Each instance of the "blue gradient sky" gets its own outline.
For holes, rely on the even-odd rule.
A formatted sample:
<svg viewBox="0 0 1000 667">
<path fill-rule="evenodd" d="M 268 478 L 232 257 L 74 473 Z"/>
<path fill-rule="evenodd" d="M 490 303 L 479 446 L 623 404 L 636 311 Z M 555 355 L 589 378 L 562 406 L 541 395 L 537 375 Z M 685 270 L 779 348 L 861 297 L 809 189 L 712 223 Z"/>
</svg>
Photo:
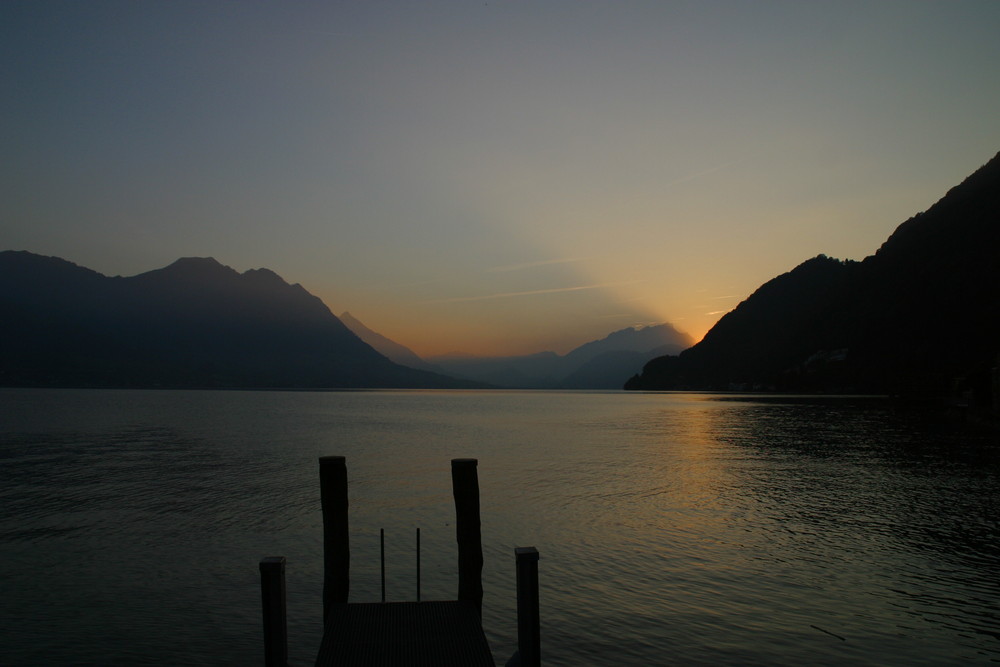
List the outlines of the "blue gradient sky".
<svg viewBox="0 0 1000 667">
<path fill-rule="evenodd" d="M 369 326 L 425 355 L 457 351 L 481 353 L 560 352 L 628 325 L 668 321 L 697 337 L 763 282 L 820 253 L 858 260 L 873 252 L 900 222 L 931 204 L 1000 149 L 1000 2 L 851 2 L 267 2 L 7 2 L 0 3 L 0 231 L 1 247 L 59 256 L 109 275 L 132 275 L 163 266 L 181 256 L 212 256 L 240 271 L 265 266 L 321 297 L 336 314 L 347 309 Z"/>
</svg>

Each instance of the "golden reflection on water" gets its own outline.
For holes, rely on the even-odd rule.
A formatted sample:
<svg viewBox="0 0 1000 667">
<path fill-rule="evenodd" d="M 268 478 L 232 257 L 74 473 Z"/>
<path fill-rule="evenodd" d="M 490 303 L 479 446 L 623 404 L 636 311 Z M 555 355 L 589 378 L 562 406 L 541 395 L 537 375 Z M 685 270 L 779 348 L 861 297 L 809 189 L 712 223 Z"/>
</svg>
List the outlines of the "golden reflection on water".
<svg viewBox="0 0 1000 667">
<path fill-rule="evenodd" d="M 278 393 L 264 392 L 45 392 L 7 392 L 18 408 L 6 423 L 0 527 L 6 560 L 24 583 L 8 593 L 18 616 L 0 618 L 20 641 L 12 664 L 64 664 L 114 648 L 121 664 L 161 664 L 175 647 L 164 624 L 185 625 L 185 650 L 215 664 L 234 659 L 249 665 L 260 656 L 256 558 L 276 552 L 288 556 L 290 634 L 296 664 L 308 664 L 317 643 L 322 550 L 315 457 L 332 453 L 347 456 L 351 504 L 352 600 L 378 600 L 378 529 L 386 528 L 389 599 L 413 599 L 413 528 L 422 527 L 424 599 L 455 595 L 454 509 L 450 497 L 449 458 L 479 458 L 484 543 L 484 625 L 500 665 L 515 646 L 513 547 L 535 545 L 541 552 L 543 659 L 546 665 L 629 665 L 676 664 L 956 664 L 999 658 L 996 609 L 1000 604 L 997 508 L 1000 471 L 995 448 L 977 446 L 964 435 L 925 429 L 877 403 L 700 395 L 515 392 Z M 96 598 L 121 617 L 81 617 L 63 601 Z M 68 564 L 105 563 L 111 554 L 117 561 L 111 576 L 83 577 Z M 64 645 L 47 647 L 39 634 L 55 628 Z M 133 642 L 106 635 L 128 624 Z M 219 622 L 190 623 L 207 615 Z"/>
</svg>

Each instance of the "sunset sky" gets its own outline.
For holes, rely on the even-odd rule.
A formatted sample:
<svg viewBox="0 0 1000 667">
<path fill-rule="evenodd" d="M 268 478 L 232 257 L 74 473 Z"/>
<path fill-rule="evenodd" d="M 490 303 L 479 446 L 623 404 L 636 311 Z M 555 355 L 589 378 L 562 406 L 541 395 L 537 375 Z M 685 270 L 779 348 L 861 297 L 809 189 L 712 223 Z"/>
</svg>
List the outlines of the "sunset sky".
<svg viewBox="0 0 1000 667">
<path fill-rule="evenodd" d="M 900 222 L 927 207 L 1000 150 L 1000 1 L 678 2 L 581 1 L 393 2 L 111 1 L 5 2 L 0 6 L 0 247 L 58 256 L 108 275 L 135 275 L 187 256 L 211 256 L 239 271 L 265 266 L 322 298 L 336 315 L 347 309 L 368 326 L 426 356 L 451 352 L 506 354 L 569 349 L 623 327 L 668 321 L 697 339 L 763 282 L 820 253 L 857 260 L 873 253 Z"/>
</svg>

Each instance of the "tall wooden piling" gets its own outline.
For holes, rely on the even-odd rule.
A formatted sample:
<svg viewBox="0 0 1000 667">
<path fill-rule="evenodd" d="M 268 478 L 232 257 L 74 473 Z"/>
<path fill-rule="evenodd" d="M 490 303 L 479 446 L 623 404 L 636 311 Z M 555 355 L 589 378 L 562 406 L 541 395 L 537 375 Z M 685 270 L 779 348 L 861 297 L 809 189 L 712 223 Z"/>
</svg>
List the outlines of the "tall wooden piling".
<svg viewBox="0 0 1000 667">
<path fill-rule="evenodd" d="M 319 458 L 321 496 L 324 538 L 324 572 L 323 599 L 324 621 L 328 618 L 332 605 L 348 602 L 350 558 L 348 523 L 348 493 L 346 464 L 344 456 L 325 456 Z"/>
<path fill-rule="evenodd" d="M 456 510 L 456 535 L 458 546 L 459 583 L 458 600 L 473 602 L 481 615 L 483 594 L 482 581 L 483 555 L 482 549 L 479 490 L 477 467 L 478 463 L 477 459 L 461 458 L 452 460 L 452 472 L 453 492 Z"/>
<path fill-rule="evenodd" d="M 285 567 L 286 559 L 282 557 L 264 557 L 259 564 L 261 583 L 265 660 L 265 667 L 287 667 L 288 660 Z"/>
<path fill-rule="evenodd" d="M 518 646 L 518 651 L 520 658 L 520 667 L 540 667 L 540 623 L 538 569 L 539 553 L 535 547 L 520 547 L 515 549 L 516 567 Z"/>
</svg>

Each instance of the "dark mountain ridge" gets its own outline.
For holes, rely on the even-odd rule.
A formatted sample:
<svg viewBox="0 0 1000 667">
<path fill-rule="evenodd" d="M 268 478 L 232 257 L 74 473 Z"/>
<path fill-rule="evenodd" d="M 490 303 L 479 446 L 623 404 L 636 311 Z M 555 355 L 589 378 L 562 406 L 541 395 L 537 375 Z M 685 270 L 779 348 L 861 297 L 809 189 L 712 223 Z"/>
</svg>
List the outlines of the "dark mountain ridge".
<svg viewBox="0 0 1000 667">
<path fill-rule="evenodd" d="M 297 284 L 291 286 L 269 269 L 254 269 L 241 274 L 211 258 L 183 258 L 166 267 L 131 277 L 108 277 L 66 261 L 25 252 L 0 251 L 0 311 L 6 324 L 0 336 L 0 384 L 11 386 L 233 387 L 330 388 L 365 387 L 466 387 L 471 383 L 395 365 L 358 338 L 329 311 L 322 301 Z"/>
<path fill-rule="evenodd" d="M 649 362 L 625 387 L 631 389 L 698 389 L 761 388 L 803 391 L 855 391 L 920 394 L 947 393 L 963 383 L 981 384 L 996 364 L 1000 345 L 1000 153 L 926 211 L 902 223 L 874 254 L 860 262 L 835 260 L 821 255 L 766 283 L 717 323 L 701 342 L 677 356 L 660 357 Z"/>
</svg>

